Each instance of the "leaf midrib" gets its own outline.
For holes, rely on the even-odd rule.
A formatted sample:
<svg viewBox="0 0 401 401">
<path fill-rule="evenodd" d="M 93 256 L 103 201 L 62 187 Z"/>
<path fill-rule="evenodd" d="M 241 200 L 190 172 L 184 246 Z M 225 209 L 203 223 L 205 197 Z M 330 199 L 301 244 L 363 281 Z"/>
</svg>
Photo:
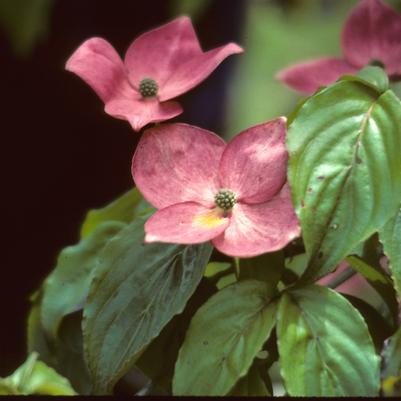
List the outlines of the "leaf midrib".
<svg viewBox="0 0 401 401">
<path fill-rule="evenodd" d="M 303 284 L 309 280 L 310 280 L 311 276 L 313 277 L 316 270 L 315 263 L 323 242 L 328 234 L 331 223 L 337 209 L 338 204 L 341 197 L 351 175 L 354 170 L 359 149 L 362 144 L 363 137 L 366 132 L 367 123 L 371 116 L 374 108 L 377 104 L 380 98 L 381 97 L 376 98 L 369 107 L 362 121 L 360 129 L 355 141 L 353 153 L 351 163 L 348 168 L 335 201 L 334 206 L 331 210 L 328 219 L 326 219 L 325 229 L 323 233 L 318 242 L 318 245 L 312 256 L 309 261 L 307 267 L 299 281 L 303 283 Z"/>
<path fill-rule="evenodd" d="M 275 300 L 271 298 L 265 300 L 265 298 L 261 297 L 265 302 L 259 307 L 257 311 L 252 314 L 248 317 L 247 322 L 241 330 L 235 333 L 235 334 L 231 340 L 232 345 L 229 348 L 228 352 L 223 355 L 227 355 L 227 358 L 219 358 L 217 365 L 217 369 L 219 375 L 223 369 L 223 363 L 228 359 L 228 355 L 232 354 L 233 350 L 238 342 L 238 339 L 246 332 L 247 332 L 257 319 L 257 316 L 262 314 L 268 307 L 274 304 Z M 236 384 L 235 381 L 232 386 L 226 391 L 226 395 Z M 239 379 L 245 375 L 237 377 Z M 275 325 L 273 323 L 272 327 Z"/>
<path fill-rule="evenodd" d="M 101 312 L 110 301 L 114 297 L 110 296 L 101 303 L 102 304 L 98 307 L 96 312 L 91 319 L 92 321 L 96 320 Z M 118 292 L 119 287 L 125 284 L 126 280 L 133 274 L 135 273 L 134 268 L 129 274 L 124 281 L 122 281 L 113 287 L 113 290 L 110 291 L 111 294 Z M 95 289 L 93 289 L 91 294 L 89 294 L 88 298 L 94 296 L 95 291 L 101 284 L 106 278 L 106 276 L 111 272 L 106 272 L 98 282 Z M 114 260 L 113 264 L 116 264 L 118 260 L 125 259 L 126 255 L 119 254 L 116 258 L 111 258 Z M 93 360 L 92 363 L 87 363 L 90 367 L 92 372 L 96 372 L 98 364 L 93 364 Z M 178 254 L 183 251 L 179 249 L 171 255 L 169 259 L 174 259 Z M 152 267 L 161 261 L 158 259 L 148 268 Z M 92 335 L 86 335 L 87 341 L 83 343 L 88 343 Z M 115 315 L 109 323 L 110 326 L 115 319 Z M 84 316 L 84 322 L 87 321 L 88 316 Z M 90 355 L 86 346 L 86 355 Z M 89 362 L 91 360 L 88 358 Z M 87 330 L 84 331 L 87 333 Z"/>
<path fill-rule="evenodd" d="M 320 357 L 322 364 L 330 374 L 328 377 L 334 388 L 338 388 L 338 382 L 334 382 L 334 381 L 330 379 L 335 377 L 336 375 L 335 374 L 326 362 L 324 356 L 324 351 L 323 351 L 321 343 L 317 339 L 318 336 L 313 328 L 313 326 L 304 310 L 296 299 L 296 297 L 289 292 L 287 293 L 289 297 L 297 306 L 306 323 L 314 337 L 314 341 L 317 345 L 317 347 Z"/>
</svg>

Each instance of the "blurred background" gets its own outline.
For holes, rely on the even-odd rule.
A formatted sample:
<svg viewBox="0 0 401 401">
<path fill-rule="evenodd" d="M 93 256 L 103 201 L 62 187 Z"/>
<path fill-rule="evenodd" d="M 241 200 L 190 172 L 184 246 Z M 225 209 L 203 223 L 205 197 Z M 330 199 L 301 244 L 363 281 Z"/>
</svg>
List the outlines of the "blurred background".
<svg viewBox="0 0 401 401">
<path fill-rule="evenodd" d="M 2 205 L 2 253 L 0 356 L 0 376 L 8 375 L 25 360 L 25 323 L 29 307 L 29 297 L 55 265 L 57 254 L 64 247 L 77 242 L 80 223 L 88 209 L 102 206 L 133 186 L 130 170 L 131 159 L 139 138 L 125 121 L 113 119 L 103 112 L 103 104 L 86 84 L 74 75 L 64 70 L 65 61 L 83 41 L 93 36 L 105 37 L 123 56 L 133 38 L 183 13 L 191 16 L 204 51 L 234 40 L 245 48 L 245 54 L 228 58 L 205 82 L 179 99 L 186 111 L 174 120 L 197 125 L 215 132 L 228 139 L 247 127 L 290 112 L 301 97 L 273 79 L 278 70 L 292 63 L 320 56 L 341 54 L 339 35 L 345 17 L 357 0 L 161 0 L 0 0 L 0 54 L 2 155 L 1 159 Z M 400 9 L 400 1 L 388 1 Z"/>
</svg>

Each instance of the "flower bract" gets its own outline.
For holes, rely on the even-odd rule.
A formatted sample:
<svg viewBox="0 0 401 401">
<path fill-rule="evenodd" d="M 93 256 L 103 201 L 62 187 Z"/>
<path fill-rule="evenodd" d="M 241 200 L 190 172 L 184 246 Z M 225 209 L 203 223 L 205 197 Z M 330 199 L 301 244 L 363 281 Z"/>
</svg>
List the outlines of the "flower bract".
<svg viewBox="0 0 401 401">
<path fill-rule="evenodd" d="M 184 15 L 160 27 L 144 33 L 132 42 L 126 53 L 123 61 L 110 43 L 101 38 L 95 37 L 87 40 L 75 51 L 66 63 L 66 69 L 78 75 L 92 87 L 105 104 L 105 112 L 115 118 L 127 120 L 136 132 L 147 124 L 153 122 L 158 122 L 170 119 L 182 113 L 182 109 L 179 103 L 170 100 L 193 88 L 210 75 L 217 66 L 228 56 L 243 51 L 238 45 L 231 43 L 206 52 L 202 51 L 190 19 Z"/>
<path fill-rule="evenodd" d="M 274 120 L 249 128 L 235 137 L 227 144 L 215 133 L 185 124 L 166 124 L 146 130 L 139 143 L 132 162 L 132 174 L 137 187 L 151 204 L 159 209 L 145 224 L 146 242 L 162 242 L 187 244 L 204 242 L 210 240 L 218 250 L 230 256 L 248 257 L 280 249 L 300 234 L 299 224 L 292 205 L 290 189 L 286 180 L 286 174 L 288 155 L 285 147 L 286 121 L 283 116 Z"/>
<path fill-rule="evenodd" d="M 381 66 L 385 69 L 390 78 L 398 78 L 401 74 L 401 15 L 380 0 L 362 0 L 350 13 L 343 27 L 341 41 L 343 58 L 326 57 L 297 64 L 282 70 L 275 76 L 292 88 L 304 94 L 313 94 L 320 86 L 326 86 L 336 81 L 343 74 L 353 74 L 360 69 L 369 64 Z"/>
</svg>

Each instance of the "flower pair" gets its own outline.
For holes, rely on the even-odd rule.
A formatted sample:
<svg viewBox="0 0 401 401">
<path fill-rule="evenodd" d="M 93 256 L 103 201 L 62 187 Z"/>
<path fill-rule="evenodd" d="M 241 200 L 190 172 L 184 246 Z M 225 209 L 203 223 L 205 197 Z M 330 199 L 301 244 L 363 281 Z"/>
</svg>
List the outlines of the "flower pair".
<svg viewBox="0 0 401 401">
<path fill-rule="evenodd" d="M 363 0 L 352 10 L 343 27 L 341 44 L 343 53 L 343 58 L 326 57 L 294 65 L 279 72 L 276 77 L 284 82 L 293 89 L 306 94 L 312 94 L 321 86 L 326 86 L 336 81 L 341 75 L 354 73 L 368 64 L 383 66 L 390 78 L 399 79 L 401 74 L 401 17 L 395 10 L 378 0 Z"/>
<path fill-rule="evenodd" d="M 299 235 L 300 228 L 291 202 L 290 188 L 286 182 L 287 154 L 285 147 L 286 121 L 283 117 L 244 131 L 226 145 L 222 139 L 211 132 L 184 124 L 174 124 L 162 125 L 146 130 L 139 143 L 133 159 L 132 174 L 137 187 L 151 204 L 159 209 L 145 224 L 146 242 L 156 241 L 187 244 L 204 242 L 210 240 L 222 252 L 233 256 L 248 257 L 279 249 Z M 180 105 L 169 100 L 192 88 L 204 79 L 229 55 L 242 52 L 240 47 L 232 43 L 207 52 L 201 50 L 189 18 L 181 17 L 161 27 L 143 34 L 130 45 L 123 62 L 109 43 L 100 38 L 92 38 L 82 44 L 68 60 L 66 68 L 83 78 L 97 93 L 105 104 L 105 111 L 114 117 L 128 120 L 134 130 L 139 130 L 148 123 L 161 121 L 174 117 L 182 112 Z"/>
</svg>

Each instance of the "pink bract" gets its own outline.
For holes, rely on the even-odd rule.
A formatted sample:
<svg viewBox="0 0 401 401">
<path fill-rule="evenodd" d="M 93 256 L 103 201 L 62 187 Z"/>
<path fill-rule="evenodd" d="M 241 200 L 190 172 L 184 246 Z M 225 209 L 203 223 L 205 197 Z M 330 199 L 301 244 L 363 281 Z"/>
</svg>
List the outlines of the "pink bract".
<svg viewBox="0 0 401 401">
<path fill-rule="evenodd" d="M 94 37 L 84 42 L 72 55 L 66 63 L 66 69 L 78 75 L 95 91 L 105 104 L 105 112 L 115 118 L 127 120 L 135 131 L 139 131 L 142 127 L 151 122 L 160 122 L 174 117 L 182 113 L 182 108 L 178 103 L 169 100 L 188 91 L 207 78 L 220 63 L 230 55 L 243 52 L 242 48 L 232 42 L 228 44 L 206 52 L 202 51 L 190 19 L 184 16 L 176 19 L 160 27 L 144 33 L 134 40 L 127 51 L 124 62 L 111 45 L 105 39 Z M 156 85 L 155 95 L 144 95 L 140 88 L 140 83 L 145 79 L 152 80 Z"/>
<path fill-rule="evenodd" d="M 396 11 L 379 0 L 362 0 L 351 12 L 343 26 L 341 43 L 342 47 L 343 58 L 323 58 L 300 63 L 279 71 L 276 78 L 282 81 L 292 88 L 304 94 L 313 94 L 320 86 L 326 86 L 334 82 L 341 76 L 345 74 L 352 74 L 370 63 L 374 64 L 378 63 L 383 65 L 390 78 L 398 77 L 401 73 L 401 16 Z"/>
<path fill-rule="evenodd" d="M 286 122 L 284 116 L 248 129 L 236 136 L 227 145 L 217 134 L 186 124 L 167 124 L 146 130 L 139 143 L 132 162 L 132 174 L 137 187 L 148 201 L 159 209 L 145 224 L 145 242 L 160 242 L 190 244 L 204 242 L 210 240 L 217 249 L 230 256 L 249 257 L 283 248 L 287 243 L 300 235 L 300 227 L 292 204 L 290 189 L 286 180 L 286 172 L 288 156 L 285 146 Z M 233 194 L 237 201 L 231 206 L 224 209 L 214 198 L 218 194 Z"/>
</svg>

